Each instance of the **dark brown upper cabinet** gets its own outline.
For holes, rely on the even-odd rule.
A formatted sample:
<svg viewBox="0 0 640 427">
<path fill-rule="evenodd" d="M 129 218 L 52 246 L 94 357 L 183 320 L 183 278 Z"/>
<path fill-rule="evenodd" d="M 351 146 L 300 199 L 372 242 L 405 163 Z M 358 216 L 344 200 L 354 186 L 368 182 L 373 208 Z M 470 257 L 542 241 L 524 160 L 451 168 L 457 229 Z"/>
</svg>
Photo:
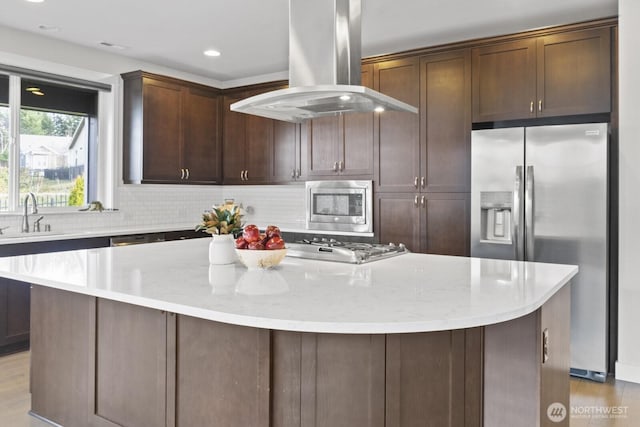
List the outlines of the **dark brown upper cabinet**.
<svg viewBox="0 0 640 427">
<path fill-rule="evenodd" d="M 308 167 L 308 177 L 315 179 L 335 179 L 341 176 L 365 179 L 372 179 L 373 171 L 374 117 L 374 113 L 351 113 L 343 115 L 326 117 L 310 120 L 303 124 L 303 139 L 306 143 Z M 362 86 L 373 88 L 373 65 L 363 65 L 362 72 Z"/>
<path fill-rule="evenodd" d="M 414 191 L 418 188 L 420 177 L 420 114 L 414 114 L 402 112 L 386 111 L 375 116 L 376 125 L 374 153 L 376 191 Z M 416 107 L 420 105 L 420 64 L 418 56 L 404 59 L 387 61 L 374 64 L 374 88 L 380 92 Z"/>
<path fill-rule="evenodd" d="M 302 162 L 302 152 L 300 144 L 300 125 L 231 111 L 229 106 L 239 100 L 270 90 L 279 89 L 281 85 L 277 87 L 262 88 L 261 90 L 245 91 L 224 96 L 223 107 L 223 179 L 225 184 L 257 184 L 293 182 L 304 179 L 306 171 Z"/>
<path fill-rule="evenodd" d="M 221 176 L 221 164 L 219 142 L 219 90 L 197 84 L 139 71 L 122 74 L 124 81 L 124 135 L 123 178 L 125 183 L 160 183 L 205 184 L 219 183 Z"/>
<path fill-rule="evenodd" d="M 471 144 L 471 59 L 469 49 L 425 56 L 420 60 L 421 74 L 420 100 L 421 156 L 420 178 L 418 185 L 421 192 L 470 192 Z"/>
<path fill-rule="evenodd" d="M 224 111 L 223 128 L 223 181 L 227 184 L 256 183 L 256 184 L 269 182 L 271 171 L 271 154 L 273 135 L 273 124 L 271 119 L 230 111 L 230 104 L 244 98 L 244 96 L 235 97 L 225 96 L 223 104 Z"/>
<path fill-rule="evenodd" d="M 420 115 L 385 112 L 379 116 L 378 143 L 376 147 L 376 169 L 378 188 L 376 196 L 375 214 L 376 234 L 382 243 L 404 243 L 411 251 L 452 255 L 468 255 L 470 164 L 471 102 L 471 65 L 470 50 L 465 49 L 443 53 L 433 54 L 422 57 L 376 64 L 378 90 L 407 102 L 420 105 Z"/>
<path fill-rule="evenodd" d="M 607 27 L 567 32 L 474 48 L 472 52 L 473 84 L 473 122 L 482 122 L 610 112 L 611 108 L 610 72 L 611 66 L 611 29 Z"/>
</svg>

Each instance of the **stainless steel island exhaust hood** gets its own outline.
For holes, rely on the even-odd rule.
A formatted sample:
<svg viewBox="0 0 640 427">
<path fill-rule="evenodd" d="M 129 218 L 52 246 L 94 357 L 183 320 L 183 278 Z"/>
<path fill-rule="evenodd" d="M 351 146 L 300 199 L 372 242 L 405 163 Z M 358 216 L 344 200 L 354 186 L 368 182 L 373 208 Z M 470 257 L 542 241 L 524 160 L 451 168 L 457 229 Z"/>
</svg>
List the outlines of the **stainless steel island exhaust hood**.
<svg viewBox="0 0 640 427">
<path fill-rule="evenodd" d="M 230 110 L 290 122 L 301 122 L 307 119 L 353 112 L 394 111 L 417 113 L 417 108 L 368 88 L 361 86 L 361 0 L 289 0 L 289 88 L 265 93 L 236 102 L 230 106 Z"/>
</svg>

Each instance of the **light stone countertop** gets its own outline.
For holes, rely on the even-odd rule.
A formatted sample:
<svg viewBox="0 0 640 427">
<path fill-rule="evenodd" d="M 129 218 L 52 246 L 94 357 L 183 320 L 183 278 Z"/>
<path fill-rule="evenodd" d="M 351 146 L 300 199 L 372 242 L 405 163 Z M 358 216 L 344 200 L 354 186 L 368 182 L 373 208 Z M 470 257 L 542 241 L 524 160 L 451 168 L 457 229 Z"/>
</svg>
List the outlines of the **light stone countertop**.
<svg viewBox="0 0 640 427">
<path fill-rule="evenodd" d="M 209 239 L 189 240 L 0 258 L 0 276 L 26 282 L 211 320 L 240 325 L 281 330 L 339 333 L 396 333 L 436 331 L 480 326 L 511 320 L 531 313 L 542 305 L 577 273 L 577 266 L 417 254 L 408 254 L 360 265 L 287 258 L 273 270 L 249 270 L 241 265 L 210 266 L 208 260 Z"/>
<path fill-rule="evenodd" d="M 127 235 L 165 232 L 187 230 L 193 230 L 197 221 L 191 223 L 142 226 L 132 226 L 101 228 L 84 231 L 62 231 L 22 233 L 13 229 L 5 230 L 0 237 L 0 246 L 5 245 L 27 243 L 91 238 L 96 237 Z M 308 230 L 291 225 L 286 225 L 279 228 L 284 232 L 315 234 L 342 235 L 347 236 L 370 237 L 374 237 L 374 233 L 334 232 L 314 230 Z M 262 229 L 266 228 L 266 225 L 258 223 L 258 226 Z"/>
</svg>

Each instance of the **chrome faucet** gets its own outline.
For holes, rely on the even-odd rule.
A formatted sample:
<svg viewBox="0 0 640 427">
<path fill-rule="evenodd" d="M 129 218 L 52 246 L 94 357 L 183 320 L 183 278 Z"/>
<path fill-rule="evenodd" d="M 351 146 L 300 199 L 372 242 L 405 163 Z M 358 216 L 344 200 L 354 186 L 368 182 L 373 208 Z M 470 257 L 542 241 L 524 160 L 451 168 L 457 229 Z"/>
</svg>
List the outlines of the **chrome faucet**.
<svg viewBox="0 0 640 427">
<path fill-rule="evenodd" d="M 31 214 L 36 214 L 38 213 L 36 197 L 35 197 L 34 193 L 30 192 L 26 196 L 24 200 L 24 211 L 22 225 L 22 233 L 29 233 L 28 209 L 28 205 L 29 199 L 30 197 L 32 201 L 32 209 Z"/>
</svg>

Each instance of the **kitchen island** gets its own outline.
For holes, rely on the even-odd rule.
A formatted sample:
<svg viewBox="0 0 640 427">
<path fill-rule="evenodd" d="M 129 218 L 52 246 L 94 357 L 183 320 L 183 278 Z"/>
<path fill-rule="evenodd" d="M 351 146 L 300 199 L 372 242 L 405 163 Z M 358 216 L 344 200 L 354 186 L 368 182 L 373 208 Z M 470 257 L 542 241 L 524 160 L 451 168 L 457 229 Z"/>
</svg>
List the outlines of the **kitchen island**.
<svg viewBox="0 0 640 427">
<path fill-rule="evenodd" d="M 547 417 L 547 408 L 554 402 L 569 407 L 569 281 L 578 271 L 572 266 L 427 255 L 408 254 L 363 265 L 353 265 L 287 258 L 274 270 L 248 270 L 239 265 L 211 266 L 207 263 L 208 239 L 0 258 L 0 275 L 32 284 L 32 413 L 64 426 L 413 426 L 501 426 L 568 425 L 568 417 L 561 421 Z"/>
</svg>

